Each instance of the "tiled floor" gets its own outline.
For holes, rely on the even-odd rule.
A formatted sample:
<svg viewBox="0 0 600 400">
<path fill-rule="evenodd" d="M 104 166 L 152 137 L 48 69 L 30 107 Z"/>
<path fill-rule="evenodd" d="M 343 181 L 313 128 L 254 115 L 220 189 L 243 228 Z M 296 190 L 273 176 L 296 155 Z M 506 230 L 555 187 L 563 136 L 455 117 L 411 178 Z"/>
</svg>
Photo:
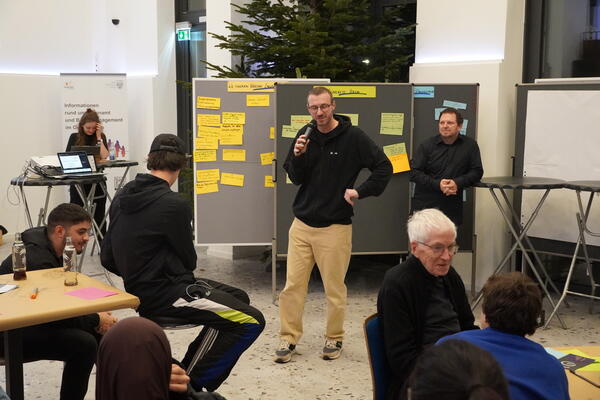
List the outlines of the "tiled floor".
<svg viewBox="0 0 600 400">
<path fill-rule="evenodd" d="M 206 248 L 198 248 L 199 257 L 196 275 L 218 280 L 245 289 L 249 294 L 254 305 L 264 313 L 267 323 L 265 331 L 253 346 L 244 354 L 228 379 L 218 391 L 230 400 L 311 399 L 372 399 L 371 379 L 362 329 L 363 320 L 375 311 L 376 295 L 384 273 L 388 266 L 376 260 L 357 259 L 353 260 L 347 279 L 349 297 L 346 324 L 347 337 L 344 342 L 344 351 L 340 359 L 333 361 L 324 361 L 318 357 L 323 344 L 325 305 L 322 285 L 318 279 L 313 279 L 310 286 L 304 317 L 305 334 L 298 348 L 300 354 L 287 364 L 275 364 L 272 360 L 272 354 L 278 342 L 278 309 L 271 301 L 271 276 L 257 256 L 233 261 L 206 256 Z M 571 307 L 562 309 L 562 315 L 570 329 L 562 330 L 555 319 L 547 330 L 538 330 L 533 339 L 547 346 L 558 346 L 596 344 L 600 341 L 600 303 L 593 315 L 587 313 L 588 300 L 570 298 Z M 25 364 L 25 399 L 58 399 L 62 364 L 58 362 L 41 361 Z M 182 358 L 189 342 L 198 334 L 196 329 L 167 331 L 175 358 Z M 96 273 L 100 271 L 98 256 L 87 256 L 83 270 L 87 273 Z M 94 399 L 95 377 L 93 372 L 86 399 Z M 10 253 L 10 239 L 0 249 L 1 260 Z M 121 318 L 135 314 L 132 310 L 115 312 Z M 278 272 L 278 288 L 284 284 L 284 270 Z M 4 368 L 0 367 L 0 385 L 4 386 Z"/>
</svg>

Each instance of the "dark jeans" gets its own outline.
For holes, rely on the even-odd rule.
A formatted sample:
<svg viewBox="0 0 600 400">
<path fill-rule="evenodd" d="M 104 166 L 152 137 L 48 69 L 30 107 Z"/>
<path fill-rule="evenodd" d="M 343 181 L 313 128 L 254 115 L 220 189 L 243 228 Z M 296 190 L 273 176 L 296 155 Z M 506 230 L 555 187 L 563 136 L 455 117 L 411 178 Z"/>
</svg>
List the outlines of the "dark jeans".
<svg viewBox="0 0 600 400">
<path fill-rule="evenodd" d="M 60 400 L 83 400 L 87 392 L 90 373 L 95 362 L 98 344 L 95 336 L 85 330 L 60 326 L 63 321 L 22 328 L 23 342 L 23 358 L 25 362 L 41 360 L 51 360 L 64 361 L 60 395 Z M 4 354 L 4 339 L 0 337 L 0 353 Z"/>
<path fill-rule="evenodd" d="M 99 227 L 100 227 L 105 215 L 106 203 L 106 195 L 100 185 L 96 185 L 95 194 L 96 199 L 94 201 L 95 206 L 96 204 L 94 215 L 94 220 Z M 74 185 L 70 185 L 70 203 L 79 205 L 83 207 L 83 202 L 77 191 Z M 83 185 L 85 195 L 88 195 L 91 190 L 92 185 Z M 105 222 L 101 229 L 102 237 L 106 234 L 107 223 Z"/>
<path fill-rule="evenodd" d="M 192 297 L 182 293 L 182 298 L 173 304 L 152 312 L 155 316 L 174 317 L 217 330 L 217 338 L 204 357 L 198 361 L 189 374 L 192 386 L 197 390 L 204 388 L 209 391 L 215 391 L 227 377 L 243 352 L 253 343 L 263 330 L 265 326 L 265 319 L 260 311 L 249 305 L 249 297 L 243 290 L 218 282 L 206 279 L 202 279 L 198 280 L 207 283 L 211 287 L 208 291 L 205 287 L 193 285 L 189 287 L 188 292 Z M 198 336 L 189 346 L 182 363 L 187 368 L 206 333 L 203 328 Z M 152 320 L 152 315 L 142 315 Z"/>
</svg>

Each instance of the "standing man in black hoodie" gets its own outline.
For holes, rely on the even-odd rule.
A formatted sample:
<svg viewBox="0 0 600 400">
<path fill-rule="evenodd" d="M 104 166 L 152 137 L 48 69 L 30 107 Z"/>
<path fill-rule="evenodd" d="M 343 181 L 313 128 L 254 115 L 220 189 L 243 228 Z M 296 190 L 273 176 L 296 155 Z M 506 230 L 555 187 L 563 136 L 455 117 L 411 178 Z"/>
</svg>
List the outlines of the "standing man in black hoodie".
<svg viewBox="0 0 600 400">
<path fill-rule="evenodd" d="M 336 105 L 331 92 L 326 87 L 315 87 L 308 92 L 307 108 L 317 125 L 309 128 L 310 124 L 299 131 L 286 159 L 284 167 L 293 183 L 300 186 L 293 205 L 295 218 L 289 232 L 286 285 L 280 295 L 280 344 L 276 352 L 275 362 L 282 363 L 290 361 L 302 333 L 302 315 L 311 271 L 316 262 L 323 280 L 327 301 L 327 324 L 322 358 L 326 360 L 337 359 L 341 354 L 344 331 L 343 326 L 346 304 L 347 291 L 344 281 L 350 258 L 352 243 L 352 221 L 354 201 L 371 196 L 378 196 L 383 192 L 392 174 L 391 163 L 380 148 L 360 129 L 352 125 L 348 117 L 334 114 Z M 363 168 L 368 168 L 372 173 L 366 181 L 354 188 L 355 179 Z"/>
<path fill-rule="evenodd" d="M 151 320 L 160 317 L 173 317 L 216 329 L 219 335 L 202 359 L 198 361 L 189 373 L 192 386 L 197 390 L 214 391 L 227 377 L 240 356 L 256 339 L 264 329 L 265 321 L 261 312 L 249 305 L 248 295 L 242 290 L 208 279 L 197 280 L 194 275 L 197 258 L 192 239 L 192 211 L 184 198 L 170 189 L 187 161 L 184 142 L 173 134 L 160 134 L 154 139 L 149 152 L 147 166 L 150 174 L 139 174 L 117 194 L 109 209 L 110 225 L 102 245 L 101 260 L 104 267 L 123 278 L 126 291 L 140 297 L 139 314 Z M 204 328 L 189 346 L 182 363 L 187 369 L 199 347 L 205 334 Z"/>
</svg>

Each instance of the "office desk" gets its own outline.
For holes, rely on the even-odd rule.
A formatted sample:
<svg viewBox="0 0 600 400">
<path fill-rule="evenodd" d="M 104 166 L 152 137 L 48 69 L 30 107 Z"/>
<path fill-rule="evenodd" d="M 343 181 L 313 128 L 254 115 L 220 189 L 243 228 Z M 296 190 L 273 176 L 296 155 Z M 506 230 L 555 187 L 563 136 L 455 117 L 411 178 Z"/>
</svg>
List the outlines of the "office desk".
<svg viewBox="0 0 600 400">
<path fill-rule="evenodd" d="M 600 389 L 587 382 L 583 379 L 565 370 L 567 376 L 569 387 L 569 393 L 572 400 L 596 400 L 600 399 Z M 570 349 L 576 349 L 590 356 L 596 357 L 600 357 L 600 346 L 571 346 L 567 347 L 555 347 L 554 349 L 563 352 Z M 600 371 L 579 371 L 578 369 L 577 373 L 594 382 L 600 386 Z"/>
<path fill-rule="evenodd" d="M 75 186 L 84 205 L 84 209 L 89 213 L 93 222 L 93 211 L 92 206 L 97 184 L 104 185 L 106 178 L 103 176 L 94 176 L 94 177 L 59 179 L 41 177 L 37 178 L 27 177 L 18 177 L 11 179 L 10 184 L 19 187 L 25 208 L 26 217 L 30 228 L 34 226 L 32 222 L 31 216 L 27 199 L 25 194 L 24 187 L 47 187 L 47 189 L 44 207 L 40 209 L 38 217 L 37 226 L 43 225 L 46 217 L 51 192 L 53 187 L 75 185 Z M 83 185 L 92 184 L 92 189 L 86 197 Z M 99 232 L 99 228 L 94 222 L 94 228 L 95 232 Z"/>
<path fill-rule="evenodd" d="M 530 267 L 553 309 L 555 308 L 555 304 L 546 286 L 545 281 L 559 294 L 561 293 L 549 277 L 527 234 L 528 230 L 534 221 L 551 190 L 565 187 L 566 182 L 559 179 L 540 177 L 518 177 L 507 176 L 503 177 L 485 177 L 473 186 L 489 189 L 490 193 L 503 217 L 515 241 L 512 247 L 497 267 L 493 274 L 498 274 L 514 253 L 520 248 L 526 263 L 524 267 L 528 265 Z M 520 217 L 516 212 L 504 190 L 545 190 L 543 195 L 528 220 L 522 227 Z M 471 308 L 475 308 L 482 298 L 481 291 L 473 303 Z M 500 201 L 495 191 L 500 193 L 504 201 L 505 207 Z M 562 326 L 566 327 L 561 318 L 557 316 Z M 546 281 L 541 277 L 540 273 L 544 274 Z M 530 252 L 534 259 L 529 256 Z"/>
<path fill-rule="evenodd" d="M 78 286 L 64 287 L 62 268 L 27 271 L 27 280 L 13 281 L 12 274 L 0 275 L 0 283 L 18 284 L 19 288 L 0 295 L 0 331 L 4 331 L 4 339 L 6 378 L 7 392 L 12 400 L 23 400 L 23 365 L 21 328 L 58 320 L 99 312 L 128 308 L 137 308 L 140 300 L 134 296 L 82 274 L 78 275 Z M 91 300 L 87 300 L 64 294 L 66 292 L 85 287 L 90 287 L 119 292 L 115 295 Z M 36 299 L 29 298 L 36 287 L 40 290 Z"/>
</svg>

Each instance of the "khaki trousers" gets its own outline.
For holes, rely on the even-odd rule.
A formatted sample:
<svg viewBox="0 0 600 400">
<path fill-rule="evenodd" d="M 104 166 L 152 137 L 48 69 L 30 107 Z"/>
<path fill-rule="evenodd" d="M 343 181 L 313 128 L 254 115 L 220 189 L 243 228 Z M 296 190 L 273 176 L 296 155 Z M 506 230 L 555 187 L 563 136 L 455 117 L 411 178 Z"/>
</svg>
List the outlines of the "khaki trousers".
<svg viewBox="0 0 600 400">
<path fill-rule="evenodd" d="M 280 338 L 296 345 L 303 334 L 302 319 L 310 274 L 316 261 L 323 281 L 327 303 L 327 317 L 326 338 L 342 341 L 344 333 L 343 326 L 346 306 L 347 290 L 344 282 L 350 259 L 352 243 L 352 225 L 343 225 L 337 224 L 322 228 L 315 228 L 307 225 L 295 217 L 289 231 L 286 284 L 279 298 L 279 304 L 281 325 Z"/>
</svg>

